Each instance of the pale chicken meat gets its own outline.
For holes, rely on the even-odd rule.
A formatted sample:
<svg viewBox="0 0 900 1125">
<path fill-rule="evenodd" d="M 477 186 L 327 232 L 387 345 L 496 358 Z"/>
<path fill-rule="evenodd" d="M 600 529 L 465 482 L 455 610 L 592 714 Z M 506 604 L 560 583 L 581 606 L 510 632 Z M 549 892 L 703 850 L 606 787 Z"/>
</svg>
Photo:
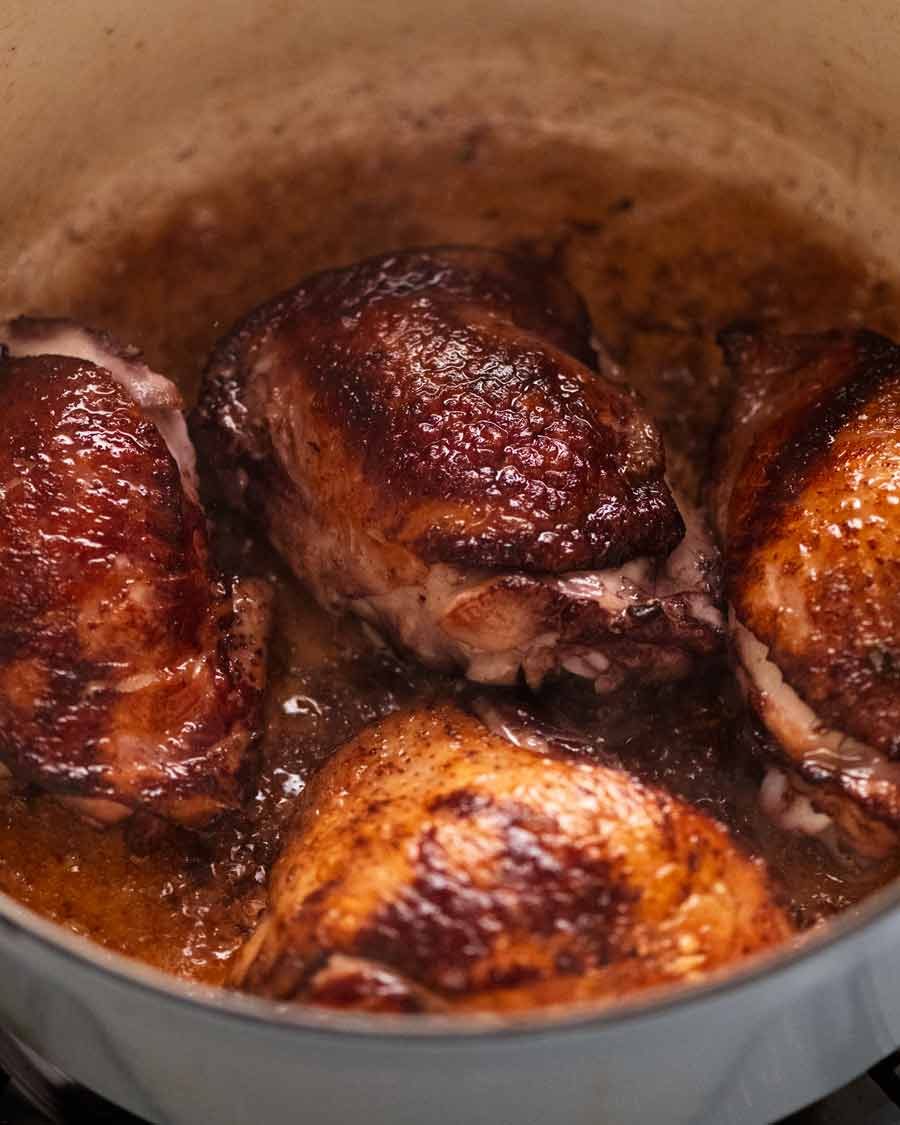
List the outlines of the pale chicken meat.
<svg viewBox="0 0 900 1125">
<path fill-rule="evenodd" d="M 735 398 L 724 434 L 715 506 L 725 554 L 732 637 L 739 675 L 754 717 L 754 740 L 769 768 L 762 790 L 763 807 L 784 827 L 822 837 L 832 844 L 866 857 L 884 856 L 900 843 L 900 498 L 900 348 L 881 336 L 865 331 L 780 338 L 738 329 L 723 335 L 722 342 L 736 382 Z"/>
<path fill-rule="evenodd" d="M 792 932 L 762 865 L 744 853 L 722 826 L 699 811 L 620 770 L 557 749 L 543 734 L 510 742 L 455 705 L 440 702 L 395 714 L 359 734 L 329 759 L 309 787 L 270 878 L 268 911 L 234 963 L 231 985 L 279 1000 L 374 1011 L 515 1010 L 575 1001 L 611 1000 L 646 988 L 690 980 L 789 938 Z"/>
<path fill-rule="evenodd" d="M 20 318 L 0 325 L 0 409 L 3 417 L 0 462 L 0 757 L 9 781 L 47 790 L 96 823 L 114 823 L 139 810 L 195 828 L 240 805 L 253 772 L 262 685 L 268 594 L 259 581 L 225 583 L 211 566 L 205 519 L 198 502 L 194 458 L 175 385 L 146 366 L 138 354 L 68 321 Z"/>
<path fill-rule="evenodd" d="M 510 684 L 523 677 L 533 686 L 564 670 L 589 679 L 604 693 L 630 678 L 677 679 L 721 643 L 718 558 L 699 514 L 669 491 L 660 434 L 629 389 L 595 370 L 587 317 L 576 294 L 549 269 L 530 259 L 486 250 L 440 248 L 392 254 L 317 275 L 252 313 L 221 342 L 208 364 L 192 431 L 226 496 L 261 521 L 276 547 L 324 606 L 353 611 L 432 668 L 461 671 L 475 682 Z"/>
</svg>

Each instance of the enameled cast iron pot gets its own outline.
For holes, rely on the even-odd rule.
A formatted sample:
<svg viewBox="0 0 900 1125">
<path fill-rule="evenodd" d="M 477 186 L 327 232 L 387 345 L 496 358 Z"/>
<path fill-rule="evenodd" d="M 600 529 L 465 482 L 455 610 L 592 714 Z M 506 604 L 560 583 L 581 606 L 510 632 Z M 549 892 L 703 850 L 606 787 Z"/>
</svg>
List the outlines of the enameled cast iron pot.
<svg viewBox="0 0 900 1125">
<path fill-rule="evenodd" d="M 900 198 L 900 10 L 892 0 L 629 0 L 441 0 L 432 4 L 402 0 L 161 0 L 139 5 L 122 0 L 5 0 L 0 18 L 0 276 L 29 269 L 21 253 L 80 199 L 89 202 L 107 182 L 126 183 L 109 220 L 123 223 L 165 193 L 184 189 L 187 174 L 177 155 L 193 145 L 192 176 L 233 166 L 234 152 L 262 161 L 278 130 L 268 128 L 277 110 L 313 148 L 316 135 L 365 134 L 371 146 L 436 98 L 459 123 L 486 116 L 543 130 L 581 129 L 636 145 L 653 130 L 654 143 L 741 177 L 775 175 L 792 152 L 812 163 L 833 196 L 845 192 L 844 224 L 896 261 L 896 201 Z M 837 1087 L 900 1043 L 900 888 L 890 888 L 804 945 L 699 987 L 607 1012 L 506 1024 L 425 1018 L 390 1021 L 293 1009 L 181 983 L 96 948 L 0 896 L 0 1020 L 27 1044 L 77 1079 L 155 1123 L 303 1122 L 364 1125 L 696 1122 L 741 1125 L 773 1119 Z M 750 160 L 740 138 L 771 136 L 771 162 Z M 693 119 L 714 120 L 719 144 L 706 144 Z"/>
</svg>

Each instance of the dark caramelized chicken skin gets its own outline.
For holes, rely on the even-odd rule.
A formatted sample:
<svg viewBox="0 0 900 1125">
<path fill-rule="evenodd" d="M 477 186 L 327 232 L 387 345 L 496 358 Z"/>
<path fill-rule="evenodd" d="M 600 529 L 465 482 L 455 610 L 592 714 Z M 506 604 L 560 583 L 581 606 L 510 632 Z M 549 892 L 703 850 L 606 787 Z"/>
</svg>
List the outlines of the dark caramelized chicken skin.
<svg viewBox="0 0 900 1125">
<path fill-rule="evenodd" d="M 514 746 L 453 705 L 438 705 L 395 715 L 362 732 L 330 759 L 308 789 L 270 880 L 270 908 L 239 956 L 231 976 L 234 986 L 278 999 L 381 1011 L 412 1011 L 447 1008 L 510 1010 L 577 1000 L 618 997 L 649 986 L 693 978 L 788 937 L 792 930 L 771 894 L 764 868 L 741 852 L 721 825 L 676 799 L 595 761 Z"/>
<path fill-rule="evenodd" d="M 563 667 L 610 691 L 631 673 L 664 680 L 684 674 L 696 656 L 714 650 L 719 640 L 716 555 L 695 512 L 675 502 L 664 477 L 664 455 L 659 433 L 628 389 L 593 370 L 587 318 L 575 293 L 536 262 L 482 249 L 443 248 L 389 255 L 318 275 L 248 316 L 219 346 L 208 365 L 193 432 L 229 498 L 262 519 L 273 542 L 325 606 L 353 610 L 432 667 L 462 670 L 475 681 L 511 684 L 522 672 L 532 687 Z"/>
<path fill-rule="evenodd" d="M 763 806 L 786 827 L 828 835 L 864 855 L 878 856 L 897 847 L 900 825 L 900 515 L 900 348 L 884 338 L 866 331 L 781 338 L 735 330 L 722 338 L 736 381 L 736 396 L 723 442 L 722 477 L 714 500 L 727 558 L 727 581 L 738 670 L 756 718 L 758 744 L 771 767 L 763 788 Z"/>
<path fill-rule="evenodd" d="M 66 322 L 20 319 L 1 326 L 0 409 L 3 419 L 0 459 L 0 760 L 16 781 L 33 784 L 54 793 L 96 822 L 114 822 L 138 808 L 194 827 L 239 804 L 253 765 L 252 749 L 264 669 L 265 591 L 251 581 L 228 589 L 211 570 L 204 517 L 197 500 L 193 453 L 174 386 L 112 341 Z"/>
</svg>

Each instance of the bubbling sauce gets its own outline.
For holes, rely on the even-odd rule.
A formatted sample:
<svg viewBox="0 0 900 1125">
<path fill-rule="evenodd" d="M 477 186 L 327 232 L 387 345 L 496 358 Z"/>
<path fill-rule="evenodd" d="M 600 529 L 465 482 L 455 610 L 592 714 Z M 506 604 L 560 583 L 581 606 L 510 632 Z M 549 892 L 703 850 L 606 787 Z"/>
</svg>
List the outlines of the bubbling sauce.
<svg viewBox="0 0 900 1125">
<path fill-rule="evenodd" d="M 239 315 L 311 271 L 389 249 L 450 241 L 532 249 L 555 258 L 589 304 L 598 340 L 610 359 L 623 365 L 662 427 L 669 446 L 671 475 L 700 498 L 727 381 L 713 336 L 728 321 L 751 318 L 791 331 L 861 323 L 897 335 L 897 286 L 883 267 L 859 254 L 818 218 L 789 211 L 772 193 L 726 184 L 684 167 L 635 165 L 562 135 L 509 136 L 489 124 L 477 125 L 366 153 L 338 141 L 316 161 L 245 170 L 171 199 L 152 219 L 132 227 L 67 217 L 59 228 L 57 268 L 7 280 L 1 299 L 10 310 L 70 315 L 143 346 L 150 364 L 176 379 L 191 399 L 208 349 Z M 222 566 L 271 578 L 277 597 L 261 776 L 249 808 L 203 840 L 173 829 L 147 840 L 136 823 L 99 832 L 40 794 L 0 803 L 0 889 L 53 920 L 104 945 L 185 977 L 217 983 L 264 906 L 266 876 L 287 823 L 313 769 L 361 726 L 410 701 L 453 686 L 391 656 L 354 622 L 327 617 L 253 531 L 225 513 L 213 511 Z M 849 906 L 896 873 L 889 866 L 857 871 L 810 841 L 786 836 L 762 820 L 757 808 L 758 770 L 737 745 L 731 675 L 722 663 L 709 665 L 687 683 L 601 700 L 574 682 L 552 686 L 536 705 L 544 718 L 576 733 L 581 752 L 601 751 L 727 822 L 752 850 L 766 857 L 800 925 L 810 926 Z"/>
</svg>

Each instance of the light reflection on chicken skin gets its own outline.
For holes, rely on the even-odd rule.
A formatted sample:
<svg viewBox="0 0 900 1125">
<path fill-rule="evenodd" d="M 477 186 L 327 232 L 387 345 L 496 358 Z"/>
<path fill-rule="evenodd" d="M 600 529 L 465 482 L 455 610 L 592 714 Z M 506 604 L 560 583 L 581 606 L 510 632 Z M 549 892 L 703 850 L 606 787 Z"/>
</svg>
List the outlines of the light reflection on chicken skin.
<svg viewBox="0 0 900 1125">
<path fill-rule="evenodd" d="M 4 419 L 0 444 L 0 761 L 14 781 L 44 788 L 96 823 L 117 822 L 138 808 L 195 828 L 240 802 L 255 765 L 253 748 L 264 669 L 267 591 L 254 581 L 227 588 L 211 568 L 204 517 L 198 503 L 193 456 L 176 387 L 108 338 L 64 321 L 21 319 L 0 326 L 0 410 Z"/>
<path fill-rule="evenodd" d="M 723 437 L 720 481 L 715 496 L 717 520 L 725 549 L 732 632 L 740 677 L 756 716 L 756 746 L 771 767 L 762 790 L 764 808 L 785 827 L 818 835 L 867 857 L 879 857 L 897 847 L 900 822 L 900 350 L 892 341 L 865 331 L 780 338 L 737 329 L 722 336 L 736 382 L 735 401 Z"/>
<path fill-rule="evenodd" d="M 631 676 L 657 681 L 678 678 L 721 643 L 717 554 L 697 513 L 674 499 L 664 478 L 664 452 L 658 431 L 626 386 L 595 371 L 587 317 L 575 293 L 547 268 L 529 259 L 474 248 L 441 248 L 388 255 L 318 275 L 252 313 L 223 340 L 208 364 L 193 429 L 199 445 L 231 500 L 260 518 L 276 547 L 325 606 L 353 610 L 425 663 L 485 683 L 512 684 L 521 674 L 534 687 L 561 669 L 593 681 L 598 691 L 610 692 Z"/>
<path fill-rule="evenodd" d="M 442 704 L 392 716 L 361 733 L 330 759 L 312 783 L 270 878 L 269 910 L 235 962 L 232 985 L 276 999 L 378 1011 L 461 1009 L 513 1010 L 582 1000 L 611 999 L 654 985 L 689 980 L 789 937 L 792 929 L 775 901 L 763 865 L 745 855 L 722 826 L 686 804 L 594 761 L 514 746 L 456 707 Z"/>
</svg>

